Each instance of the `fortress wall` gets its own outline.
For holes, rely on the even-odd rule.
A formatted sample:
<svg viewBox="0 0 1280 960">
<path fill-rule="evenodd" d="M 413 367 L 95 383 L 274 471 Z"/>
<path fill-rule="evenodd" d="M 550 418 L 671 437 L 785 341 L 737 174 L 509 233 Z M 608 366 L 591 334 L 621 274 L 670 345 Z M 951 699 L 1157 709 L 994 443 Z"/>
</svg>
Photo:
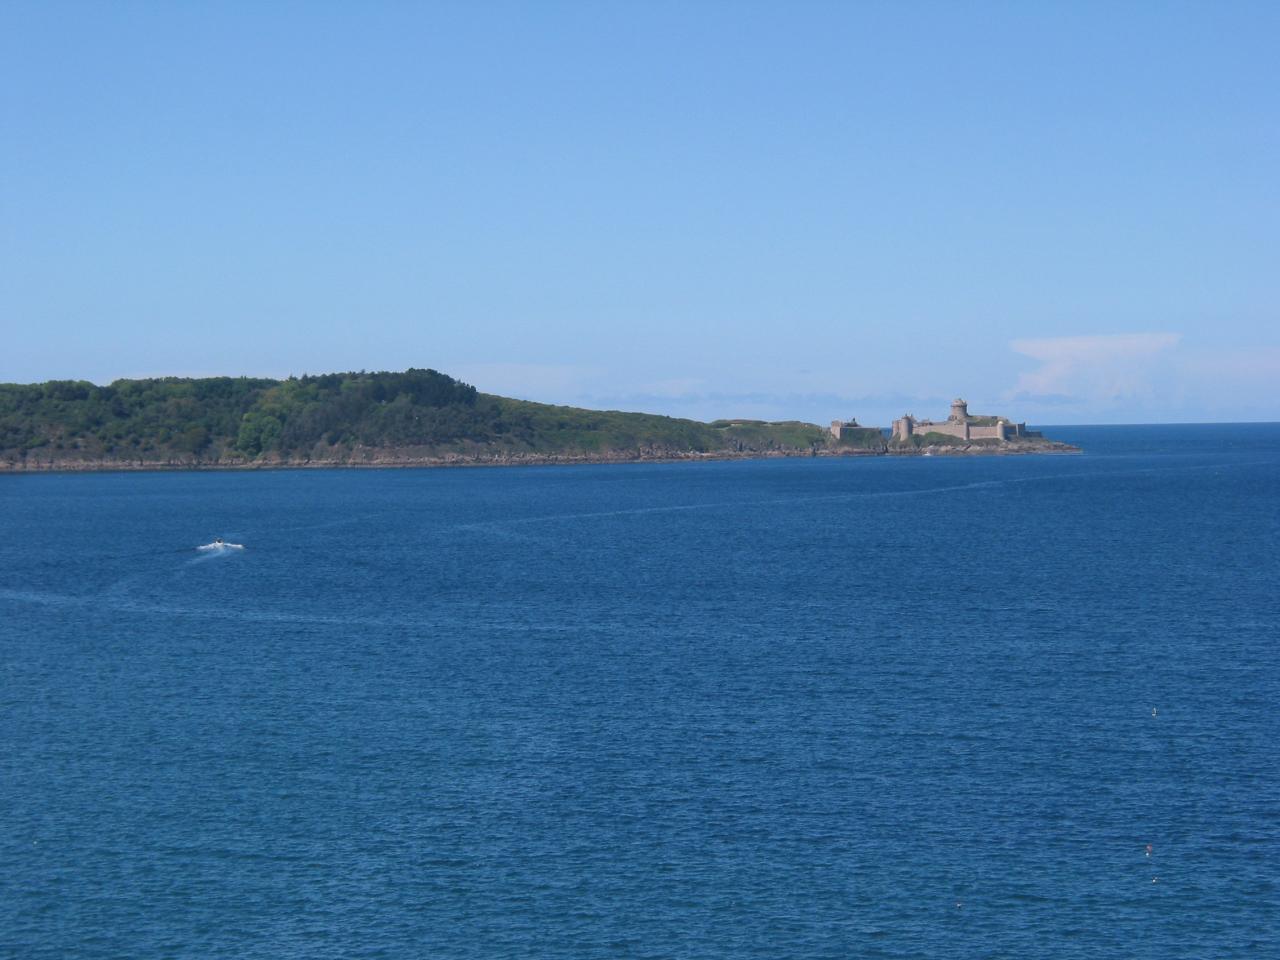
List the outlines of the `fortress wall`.
<svg viewBox="0 0 1280 960">
<path fill-rule="evenodd" d="M 929 433 L 935 433 L 965 439 L 965 425 L 945 422 L 934 423 L 918 422 L 914 431 L 916 435 L 923 435 Z"/>
<path fill-rule="evenodd" d="M 1033 431 L 1027 431 L 1025 423 L 1016 423 L 1005 420 L 1002 425 L 996 417 L 997 422 L 980 424 L 970 422 L 966 424 L 952 421 L 936 421 L 918 420 L 913 423 L 913 435 L 922 437 L 929 433 L 935 433 L 960 439 L 979 440 L 995 439 L 1006 440 L 1039 436 Z M 901 431 L 905 421 L 898 419 L 893 422 L 893 439 L 905 441 L 906 437 Z"/>
</svg>

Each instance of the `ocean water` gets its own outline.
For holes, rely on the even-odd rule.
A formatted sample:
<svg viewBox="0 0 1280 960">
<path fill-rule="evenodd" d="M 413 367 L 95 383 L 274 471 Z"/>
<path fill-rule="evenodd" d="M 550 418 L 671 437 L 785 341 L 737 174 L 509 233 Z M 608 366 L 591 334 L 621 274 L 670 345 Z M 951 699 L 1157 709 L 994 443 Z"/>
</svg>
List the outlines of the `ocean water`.
<svg viewBox="0 0 1280 960">
<path fill-rule="evenodd" d="M 1280 425 L 1208 427 L 1057 428 L 1052 435 L 1086 446 L 1082 457 L 824 460 L 490 469 L 0 476 L 0 956 L 20 958 L 429 958 L 1280 957 Z M 196 551 L 217 536 L 245 545 L 244 551 Z"/>
</svg>

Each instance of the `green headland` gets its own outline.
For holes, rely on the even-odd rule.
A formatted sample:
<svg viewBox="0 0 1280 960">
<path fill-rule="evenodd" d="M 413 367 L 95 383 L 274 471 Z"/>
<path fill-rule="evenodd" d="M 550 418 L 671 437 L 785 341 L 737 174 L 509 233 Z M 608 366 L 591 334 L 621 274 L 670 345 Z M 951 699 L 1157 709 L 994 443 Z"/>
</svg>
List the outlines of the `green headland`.
<svg viewBox="0 0 1280 960">
<path fill-rule="evenodd" d="M 37 384 L 0 384 L 0 470 L 399 465 L 404 466 L 840 455 L 921 452 L 921 444 L 895 445 L 881 429 L 846 425 L 841 432 L 798 421 L 721 420 L 708 423 L 651 414 L 592 410 L 524 401 L 487 394 L 442 373 L 426 368 L 399 372 L 359 372 L 273 379 L 220 377 L 119 380 L 102 387 L 86 381 L 53 381 Z"/>
</svg>

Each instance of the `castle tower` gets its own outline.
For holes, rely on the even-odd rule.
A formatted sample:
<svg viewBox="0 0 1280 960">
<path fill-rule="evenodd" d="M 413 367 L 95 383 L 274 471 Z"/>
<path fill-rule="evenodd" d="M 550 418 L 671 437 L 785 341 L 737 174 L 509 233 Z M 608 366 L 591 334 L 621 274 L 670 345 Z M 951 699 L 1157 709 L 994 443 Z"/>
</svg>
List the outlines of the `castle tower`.
<svg viewBox="0 0 1280 960">
<path fill-rule="evenodd" d="M 952 422 L 962 423 L 968 420 L 967 402 L 963 399 L 958 398 L 952 401 L 949 419 Z"/>
</svg>

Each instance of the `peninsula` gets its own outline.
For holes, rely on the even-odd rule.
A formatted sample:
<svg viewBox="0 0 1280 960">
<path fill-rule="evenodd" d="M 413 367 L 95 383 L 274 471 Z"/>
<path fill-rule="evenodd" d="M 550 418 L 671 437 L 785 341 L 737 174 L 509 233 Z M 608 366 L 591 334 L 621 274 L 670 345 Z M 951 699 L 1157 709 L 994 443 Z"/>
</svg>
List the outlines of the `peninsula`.
<svg viewBox="0 0 1280 960">
<path fill-rule="evenodd" d="M 143 469 L 232 469 L 280 467 L 485 465 L 814 456 L 954 455 L 1077 452 L 1003 418 L 970 416 L 960 400 L 947 421 L 899 420 L 891 432 L 837 420 L 828 428 L 796 421 L 719 420 L 709 423 L 650 414 L 591 410 L 491 396 L 435 370 L 411 369 L 403 372 L 359 372 L 273 379 L 233 378 L 118 380 L 105 387 L 82 381 L 54 381 L 38 384 L 0 384 L 0 472 Z"/>
</svg>

